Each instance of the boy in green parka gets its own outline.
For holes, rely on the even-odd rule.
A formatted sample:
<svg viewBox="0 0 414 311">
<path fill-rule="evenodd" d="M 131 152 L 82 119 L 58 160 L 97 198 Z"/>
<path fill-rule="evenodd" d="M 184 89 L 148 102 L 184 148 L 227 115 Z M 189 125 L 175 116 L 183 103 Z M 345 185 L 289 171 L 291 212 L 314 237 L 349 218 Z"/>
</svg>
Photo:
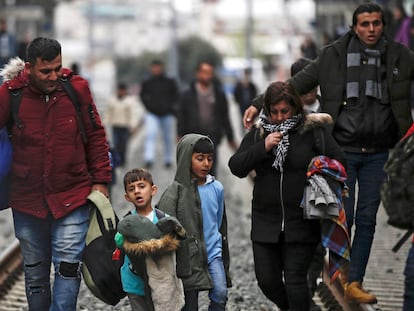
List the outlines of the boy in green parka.
<svg viewBox="0 0 414 311">
<path fill-rule="evenodd" d="M 198 293 L 202 290 L 209 290 L 210 305 L 208 310 L 225 310 L 227 298 L 227 287 L 231 286 L 229 274 L 229 255 L 227 239 L 227 224 L 224 206 L 224 190 L 222 184 L 209 174 L 213 161 L 214 146 L 209 137 L 197 134 L 186 134 L 178 141 L 176 158 L 177 162 L 177 168 L 174 180 L 167 188 L 161 197 L 157 207 L 161 210 L 177 218 L 187 232 L 187 240 L 182 242 L 177 252 L 177 274 L 182 278 L 185 295 L 185 305 L 182 310 L 198 311 Z"/>
</svg>

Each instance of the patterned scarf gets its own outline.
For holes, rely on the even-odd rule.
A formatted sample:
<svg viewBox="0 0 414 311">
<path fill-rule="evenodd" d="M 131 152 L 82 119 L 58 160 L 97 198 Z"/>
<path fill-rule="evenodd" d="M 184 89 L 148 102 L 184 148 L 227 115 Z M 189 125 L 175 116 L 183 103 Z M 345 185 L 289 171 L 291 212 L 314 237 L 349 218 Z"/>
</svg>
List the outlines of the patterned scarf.
<svg viewBox="0 0 414 311">
<path fill-rule="evenodd" d="M 279 132 L 283 135 L 281 141 L 277 145 L 272 148 L 272 151 L 275 156 L 274 162 L 272 166 L 273 167 L 283 173 L 283 166 L 288 150 L 290 144 L 289 141 L 289 131 L 296 126 L 298 122 L 302 119 L 302 115 L 300 114 L 287 119 L 280 124 L 271 124 L 266 116 L 262 110 L 259 117 L 259 123 L 262 128 L 267 132 L 271 133 L 275 132 Z"/>
<path fill-rule="evenodd" d="M 381 55 L 385 52 L 386 42 L 383 36 L 379 39 L 376 49 L 364 47 L 356 36 L 353 36 L 349 42 L 347 54 L 347 76 L 346 95 L 347 99 L 352 98 L 358 98 L 360 95 L 360 83 L 362 83 L 365 90 L 365 95 L 379 99 L 384 97 L 383 91 L 387 89 L 382 87 L 382 72 L 385 71 L 385 66 L 381 64 Z M 361 64 L 362 64 L 361 60 L 366 60 L 362 71 Z"/>
</svg>

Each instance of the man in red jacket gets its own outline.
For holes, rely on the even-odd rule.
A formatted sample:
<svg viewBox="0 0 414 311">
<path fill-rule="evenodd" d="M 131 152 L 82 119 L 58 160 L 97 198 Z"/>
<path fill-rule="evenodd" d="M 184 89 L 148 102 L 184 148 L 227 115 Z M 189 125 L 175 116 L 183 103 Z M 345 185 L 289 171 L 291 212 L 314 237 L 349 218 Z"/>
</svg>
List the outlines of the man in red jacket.
<svg viewBox="0 0 414 311">
<path fill-rule="evenodd" d="M 89 218 L 89 210 L 86 199 L 91 191 L 96 190 L 108 195 L 107 185 L 111 179 L 111 170 L 109 161 L 107 139 L 89 88 L 88 82 L 68 69 L 62 67 L 61 45 L 54 39 L 36 38 L 28 46 L 26 63 L 18 59 L 12 60 L 2 72 L 4 82 L 0 88 L 0 128 L 6 126 L 11 116 L 10 98 L 17 90 L 22 94 L 18 115 L 20 126 L 14 121 L 11 131 L 12 137 L 13 155 L 10 199 L 9 204 L 13 211 L 15 234 L 19 240 L 23 256 L 27 298 L 30 310 L 75 311 L 81 276 L 81 264 Z M 69 80 L 76 92 L 80 106 L 80 115 L 76 111 L 75 106 L 61 85 L 61 79 Z M 52 294 L 50 280 L 50 269 L 52 261 L 55 269 L 53 289 Z"/>
</svg>

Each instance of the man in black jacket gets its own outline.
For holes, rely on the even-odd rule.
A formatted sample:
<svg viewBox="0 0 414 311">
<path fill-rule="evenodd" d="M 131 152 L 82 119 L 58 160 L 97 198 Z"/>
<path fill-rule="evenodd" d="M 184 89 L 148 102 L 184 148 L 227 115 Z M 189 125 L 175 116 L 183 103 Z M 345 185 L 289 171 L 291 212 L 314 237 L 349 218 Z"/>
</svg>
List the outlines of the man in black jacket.
<svg viewBox="0 0 414 311">
<path fill-rule="evenodd" d="M 333 136 L 346 153 L 348 167 L 348 178 L 346 182 L 349 187 L 350 196 L 345 201 L 345 205 L 349 234 L 355 223 L 355 234 L 352 245 L 349 272 L 342 275 L 345 280 L 345 299 L 362 303 L 376 303 L 376 297 L 363 289 L 362 284 L 366 269 L 375 232 L 377 210 L 380 203 L 380 188 L 385 176 L 383 167 L 388 157 L 388 151 L 404 134 L 412 123 L 410 100 L 410 87 L 414 74 L 414 53 L 406 47 L 387 38 L 384 32 L 385 21 L 383 9 L 376 3 L 365 3 L 358 6 L 354 12 L 351 29 L 339 39 L 323 48 L 318 58 L 289 80 L 300 94 L 304 94 L 316 86 L 320 86 L 322 101 L 322 111 L 330 114 L 334 118 Z M 243 121 L 252 120 L 251 110 L 257 108 L 248 108 Z M 358 180 L 358 194 L 355 193 L 355 185 Z M 355 209 L 356 196 L 358 199 Z"/>
<path fill-rule="evenodd" d="M 227 99 L 218 80 L 214 78 L 214 66 L 206 61 L 203 61 L 198 64 L 196 76 L 196 80 L 192 82 L 189 88 L 182 94 L 179 106 L 177 125 L 177 134 L 179 138 L 186 134 L 192 133 L 196 133 L 208 136 L 211 138 L 216 148 L 214 148 L 214 163 L 211 171 L 212 175 L 216 175 L 217 159 L 217 148 L 222 138 L 223 134 L 225 134 L 232 149 L 236 151 L 237 145 L 234 140 L 232 127 L 229 116 L 228 105 Z"/>
<path fill-rule="evenodd" d="M 174 116 L 175 112 L 175 105 L 179 95 L 177 83 L 174 79 L 167 77 L 164 73 L 164 66 L 162 62 L 158 60 L 154 60 L 151 64 L 151 77 L 143 82 L 140 94 L 141 99 L 147 111 L 145 122 L 146 132 L 144 158 L 145 165 L 149 170 L 155 161 L 155 147 L 159 129 L 161 128 L 163 136 L 164 146 L 164 155 L 163 153 L 165 167 L 168 168 L 173 164 L 173 151 L 172 138 L 171 134 L 173 129 Z"/>
</svg>

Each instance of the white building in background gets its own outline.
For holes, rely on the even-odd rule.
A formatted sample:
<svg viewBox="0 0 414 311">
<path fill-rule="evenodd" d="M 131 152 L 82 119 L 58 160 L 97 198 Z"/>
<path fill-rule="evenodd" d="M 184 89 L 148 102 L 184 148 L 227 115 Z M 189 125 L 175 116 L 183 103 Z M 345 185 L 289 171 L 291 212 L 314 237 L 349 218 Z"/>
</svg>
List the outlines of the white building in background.
<svg viewBox="0 0 414 311">
<path fill-rule="evenodd" d="M 164 51 L 170 46 L 172 11 L 170 7 L 171 3 L 175 4 L 177 25 L 176 32 L 178 39 L 193 35 L 197 35 L 211 42 L 226 57 L 245 57 L 244 33 L 246 24 L 246 4 L 248 0 L 219 0 L 215 1 L 187 0 L 75 0 L 69 2 L 61 2 L 56 7 L 54 28 L 57 39 L 61 42 L 64 49 L 64 66 L 77 61 L 90 78 L 94 89 L 100 96 L 105 97 L 113 90 L 113 82 L 109 86 L 107 79 L 113 79 L 114 69 L 111 60 L 115 57 L 136 56 L 145 51 Z M 267 55 L 274 61 L 286 68 L 298 55 L 297 49 L 302 39 L 302 35 L 312 33 L 310 23 L 314 18 L 314 4 L 312 0 L 293 0 L 286 2 L 282 0 L 251 0 L 253 4 L 254 32 L 252 43 L 254 52 Z M 96 80 L 101 81 L 101 86 L 94 85 Z M 103 74 L 110 76 L 106 79 Z M 98 65 L 99 71 L 95 70 Z"/>
</svg>

